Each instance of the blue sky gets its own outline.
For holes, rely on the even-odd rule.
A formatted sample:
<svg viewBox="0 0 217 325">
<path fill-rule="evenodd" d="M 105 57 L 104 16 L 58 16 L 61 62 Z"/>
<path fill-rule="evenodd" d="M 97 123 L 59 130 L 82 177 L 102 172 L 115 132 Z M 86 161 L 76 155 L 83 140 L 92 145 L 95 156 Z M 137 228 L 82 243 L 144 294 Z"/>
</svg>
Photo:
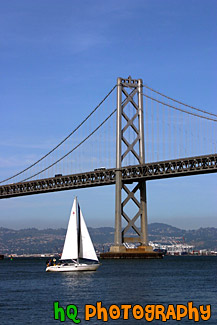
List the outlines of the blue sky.
<svg viewBox="0 0 217 325">
<path fill-rule="evenodd" d="M 216 99 L 217 4 L 214 0 L 184 0 L 114 1 L 34 0 L 4 1 L 0 0 L 0 57 L 1 67 L 0 90 L 0 111 L 1 117 L 0 140 L 0 174 L 3 178 L 23 168 L 46 152 L 66 136 L 99 102 L 114 85 L 118 76 L 140 78 L 151 87 L 191 105 L 217 113 Z M 9 227 L 17 229 L 29 227 L 46 228 L 66 227 L 69 213 L 74 195 L 78 195 L 85 214 L 88 226 L 114 226 L 114 187 L 107 187 L 8 199 L 0 201 L 0 226 Z M 182 228 L 198 228 L 202 226 L 217 226 L 216 189 L 216 174 L 148 182 L 148 221 L 169 223 Z"/>
</svg>

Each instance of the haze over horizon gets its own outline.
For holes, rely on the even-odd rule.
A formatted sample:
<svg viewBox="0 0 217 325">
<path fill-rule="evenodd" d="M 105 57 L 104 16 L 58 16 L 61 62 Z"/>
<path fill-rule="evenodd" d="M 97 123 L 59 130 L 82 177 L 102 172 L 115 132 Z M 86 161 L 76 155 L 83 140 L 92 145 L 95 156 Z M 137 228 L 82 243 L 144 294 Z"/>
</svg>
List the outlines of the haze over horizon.
<svg viewBox="0 0 217 325">
<path fill-rule="evenodd" d="M 0 48 L 1 72 L 0 85 L 1 89 L 0 168 L 0 179 L 10 176 L 34 162 L 71 132 L 90 112 L 116 83 L 117 77 L 125 77 L 142 78 L 145 84 L 183 102 L 217 114 L 216 70 L 217 34 L 217 2 L 201 0 L 153 1 L 135 0 L 132 6 L 132 1 L 87 1 L 27 0 L 1 2 L 0 21 Z M 66 228 L 74 196 L 77 195 L 87 223 L 89 227 L 114 226 L 115 196 L 115 186 L 60 192 L 0 200 L 0 226 L 15 229 L 35 227 L 40 229 L 49 228 Z M 217 227 L 216 185 L 217 181 L 217 174 L 202 175 L 151 181 L 147 181 L 148 223 L 160 222 L 184 229 L 197 229 L 201 227 Z"/>
<path fill-rule="evenodd" d="M 169 223 L 162 222 L 156 221 L 152 221 L 154 222 L 148 223 L 148 226 L 152 224 L 162 224 L 166 225 L 180 229 L 185 230 L 197 230 L 201 228 L 216 228 L 217 230 L 217 227 L 213 226 L 201 226 L 197 228 L 191 227 L 186 227 L 188 228 L 176 226 Z M 67 224 L 66 227 L 44 227 L 46 228 L 35 227 L 17 228 L 13 228 L 0 226 L 0 228 L 8 229 L 17 231 L 21 230 L 30 229 L 44 230 L 49 229 L 57 230 L 58 229 L 67 229 Z M 115 229 L 114 226 L 98 226 L 92 227 L 94 226 L 88 226 L 88 228 L 92 228 L 96 229 L 103 228 L 111 228 Z M 187 219 L 188 218 L 184 219 L 187 220 Z"/>
</svg>

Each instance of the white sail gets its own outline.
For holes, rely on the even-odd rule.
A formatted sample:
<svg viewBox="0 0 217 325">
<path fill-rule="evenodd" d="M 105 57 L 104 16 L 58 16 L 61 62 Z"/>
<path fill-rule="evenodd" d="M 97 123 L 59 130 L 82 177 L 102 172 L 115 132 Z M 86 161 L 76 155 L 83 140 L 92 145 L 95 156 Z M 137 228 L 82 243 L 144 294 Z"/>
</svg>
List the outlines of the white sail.
<svg viewBox="0 0 217 325">
<path fill-rule="evenodd" d="M 72 259 L 77 259 L 78 255 L 78 245 L 77 226 L 77 198 L 75 198 L 71 212 L 66 235 L 62 254 L 61 259 L 61 260 Z"/>
<path fill-rule="evenodd" d="M 98 261 L 94 247 L 92 242 L 87 228 L 82 214 L 81 209 L 80 210 L 80 242 L 79 257 L 82 258 Z"/>
</svg>

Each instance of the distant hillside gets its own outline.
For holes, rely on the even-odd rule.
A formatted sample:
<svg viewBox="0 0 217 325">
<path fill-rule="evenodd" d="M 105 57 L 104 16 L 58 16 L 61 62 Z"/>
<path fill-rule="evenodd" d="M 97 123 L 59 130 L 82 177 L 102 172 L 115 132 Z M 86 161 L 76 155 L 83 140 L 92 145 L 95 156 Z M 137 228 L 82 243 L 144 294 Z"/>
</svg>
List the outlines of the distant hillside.
<svg viewBox="0 0 217 325">
<path fill-rule="evenodd" d="M 13 230 L 5 228 L 0 228 L 0 253 L 7 254 L 35 254 L 48 253 L 61 252 L 63 246 L 66 230 L 62 228 L 58 229 L 51 229 L 39 230 L 35 228 L 17 230 Z M 184 230 L 161 223 L 153 223 L 148 226 L 149 240 L 160 242 L 168 242 L 173 240 L 190 244 L 195 246 L 195 249 L 204 249 L 217 250 L 217 228 L 201 228 L 197 230 Z M 107 250 L 114 240 L 114 228 L 110 227 L 101 227 L 99 228 L 89 228 L 90 234 L 95 245 L 98 250 L 102 251 L 103 249 Z"/>
<path fill-rule="evenodd" d="M 217 228 L 211 227 L 205 228 L 201 228 L 197 230 L 185 230 L 170 226 L 166 224 L 160 223 L 153 223 L 148 226 L 149 240 L 162 241 L 165 237 L 165 240 L 169 240 L 171 238 L 176 238 L 177 241 L 184 242 L 191 245 L 195 245 L 195 249 L 204 249 L 217 250 Z"/>
</svg>

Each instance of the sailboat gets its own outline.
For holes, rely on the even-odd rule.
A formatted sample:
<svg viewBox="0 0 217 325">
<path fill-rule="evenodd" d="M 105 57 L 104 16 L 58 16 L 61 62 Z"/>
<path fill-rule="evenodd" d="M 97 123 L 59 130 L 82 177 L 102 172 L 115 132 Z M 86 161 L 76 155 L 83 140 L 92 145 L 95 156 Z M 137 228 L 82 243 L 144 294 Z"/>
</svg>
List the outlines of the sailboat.
<svg viewBox="0 0 217 325">
<path fill-rule="evenodd" d="M 47 266 L 46 272 L 66 272 L 89 271 L 93 271 L 97 270 L 100 265 L 92 242 L 79 205 L 77 201 L 77 197 L 75 197 L 71 212 L 66 235 L 63 249 L 60 261 L 62 262 L 56 265 Z M 92 260 L 91 264 L 85 263 L 80 263 L 78 258 L 83 259 Z"/>
</svg>

